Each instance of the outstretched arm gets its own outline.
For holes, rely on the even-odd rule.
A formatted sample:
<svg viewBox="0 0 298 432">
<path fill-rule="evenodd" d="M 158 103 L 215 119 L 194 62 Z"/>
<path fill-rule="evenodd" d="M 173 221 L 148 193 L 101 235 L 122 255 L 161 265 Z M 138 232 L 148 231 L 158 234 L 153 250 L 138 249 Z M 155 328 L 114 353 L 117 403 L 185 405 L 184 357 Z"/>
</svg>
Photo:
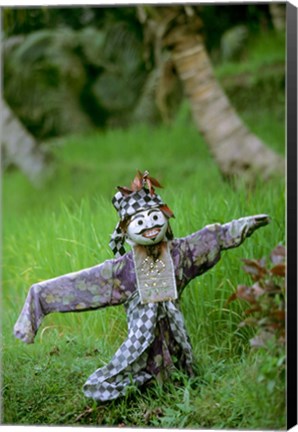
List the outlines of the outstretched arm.
<svg viewBox="0 0 298 432">
<path fill-rule="evenodd" d="M 129 294 L 116 276 L 122 272 L 125 264 L 122 259 L 120 263 L 118 259 L 115 265 L 116 260 L 107 260 L 102 264 L 73 273 L 68 274 L 32 285 L 30 289 L 21 313 L 14 327 L 14 333 L 16 337 L 27 343 L 33 343 L 35 336 L 44 316 L 52 312 L 70 312 L 96 309 L 110 305 L 114 305 L 122 303 L 126 300 Z"/>
<path fill-rule="evenodd" d="M 270 221 L 269 215 L 264 214 L 259 214 L 261 215 L 256 215 L 233 220 L 231 222 L 221 225 L 218 231 L 218 235 L 221 249 L 223 250 L 239 246 L 246 238 L 251 236 L 255 230 L 263 226 L 267 225 Z"/>
<path fill-rule="evenodd" d="M 237 247 L 259 227 L 267 225 L 270 221 L 268 215 L 256 215 L 254 216 L 245 217 L 223 224 L 217 223 L 205 226 L 204 228 L 184 238 L 178 239 L 172 242 L 173 248 L 172 252 L 176 265 L 176 277 L 180 291 L 190 280 L 212 268 L 219 260 L 221 256 L 221 251 L 227 249 Z"/>
</svg>

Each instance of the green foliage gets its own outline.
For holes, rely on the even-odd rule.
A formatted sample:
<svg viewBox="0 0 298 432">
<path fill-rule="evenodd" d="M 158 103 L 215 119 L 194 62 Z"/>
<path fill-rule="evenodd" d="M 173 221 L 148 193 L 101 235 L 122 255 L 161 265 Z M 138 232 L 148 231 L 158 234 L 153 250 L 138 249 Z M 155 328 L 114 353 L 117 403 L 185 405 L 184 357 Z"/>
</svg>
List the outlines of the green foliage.
<svg viewBox="0 0 298 432">
<path fill-rule="evenodd" d="M 227 60 L 237 59 L 237 57 L 243 48 L 245 42 L 247 41 L 248 33 L 247 27 L 243 25 L 239 25 L 229 29 L 222 35 L 221 42 L 221 50 L 220 50 L 222 61 L 229 61 Z"/>
<path fill-rule="evenodd" d="M 57 163 L 55 174 L 36 190 L 19 171 L 6 171 L 3 177 L 3 223 L 2 364 L 3 424 L 150 427 L 280 429 L 285 427 L 284 379 L 273 351 L 251 351 L 249 341 L 255 332 L 249 327 L 239 327 L 246 306 L 235 301 L 227 308 L 226 302 L 239 283 L 249 284 L 249 275 L 240 275 L 241 259 L 256 256 L 266 256 L 274 245 L 285 240 L 285 200 L 284 179 L 278 179 L 266 184 L 257 184 L 255 190 L 232 189 L 222 181 L 217 167 L 191 121 L 188 108 L 184 105 L 173 127 L 152 128 L 142 125 L 124 131 L 112 129 L 104 134 L 75 135 L 52 143 Z M 83 395 L 81 388 L 88 376 L 96 369 L 107 363 L 126 336 L 126 318 L 122 306 L 90 312 L 48 315 L 45 319 L 33 345 L 25 345 L 13 337 L 12 330 L 30 286 L 35 282 L 95 265 L 113 256 L 107 244 L 118 219 L 111 203 L 115 185 L 129 184 L 137 169 L 147 170 L 164 185 L 162 196 L 176 214 L 171 224 L 176 237 L 182 237 L 212 222 L 224 222 L 246 215 L 268 212 L 273 222 L 259 230 L 239 248 L 226 251 L 216 267 L 188 284 L 182 297 L 182 307 L 196 358 L 196 378 L 190 379 L 180 373 L 162 387 L 156 382 L 140 391 L 132 386 L 130 395 L 116 401 L 98 405 Z M 267 113 L 259 112 L 254 127 L 261 138 L 266 133 L 271 144 L 282 149 L 285 124 L 278 120 L 272 123 L 269 130 L 263 126 L 268 122 Z"/>
<path fill-rule="evenodd" d="M 104 66 L 103 63 L 102 56 L 99 54 L 102 52 L 105 41 L 105 32 L 94 27 L 89 26 L 82 29 L 78 34 L 79 42 L 82 48 L 87 63 L 96 66 L 100 67 Z"/>
<path fill-rule="evenodd" d="M 130 30 L 127 25 L 120 23 L 112 26 L 108 29 L 106 36 L 102 54 L 104 61 L 105 71 L 99 75 L 95 82 L 93 87 L 94 93 L 100 104 L 109 112 L 124 112 L 133 108 L 136 103 L 146 75 L 143 63 L 142 54 L 142 44 Z"/>
<path fill-rule="evenodd" d="M 153 60 L 153 49 L 145 50 L 149 45 L 137 16 L 135 7 L 106 7 L 92 8 L 87 6 L 80 8 L 4 8 L 4 44 L 4 95 L 8 103 L 31 133 L 40 140 L 72 133 L 85 133 L 91 129 L 98 128 L 102 129 L 111 126 L 122 127 L 141 122 L 152 124 L 172 120 L 176 114 L 182 97 L 180 84 L 174 74 L 168 75 L 160 81 L 159 72 Z M 209 5 L 196 7 L 204 22 L 205 41 L 216 66 L 216 73 L 236 108 L 244 113 L 248 105 L 275 106 L 281 119 L 284 114 L 284 94 L 285 34 L 270 32 L 271 26 L 268 5 L 234 5 L 230 7 Z M 158 89 L 162 90 L 158 95 L 163 95 L 165 107 L 161 108 L 157 103 Z"/>
<path fill-rule="evenodd" d="M 77 37 L 71 29 L 64 28 L 56 31 L 42 30 L 29 34 L 19 46 L 14 46 L 11 51 L 7 52 L 4 63 L 4 95 L 24 123 L 33 134 L 41 138 L 58 134 L 90 129 L 92 124 L 90 120 L 82 110 L 80 103 L 80 97 L 86 82 L 86 72 L 76 52 L 78 45 Z"/>
<path fill-rule="evenodd" d="M 257 35 L 250 36 L 242 50 L 242 61 L 233 61 L 232 59 L 228 59 L 217 65 L 216 69 L 217 75 L 219 79 L 229 75 L 238 75 L 243 73 L 251 74 L 251 80 L 259 69 L 267 65 L 278 64 L 284 64 L 286 55 L 285 44 L 285 33 L 282 32 L 267 31 Z"/>
<path fill-rule="evenodd" d="M 285 249 L 282 245 L 278 245 L 270 254 L 271 264 L 271 268 L 266 268 L 266 263 L 264 259 L 258 260 L 248 259 L 244 259 L 244 269 L 251 277 L 255 283 L 251 286 L 242 285 L 238 285 L 236 292 L 230 297 L 229 302 L 238 299 L 245 300 L 251 305 L 245 312 L 246 318 L 239 324 L 242 326 L 249 325 L 257 328 L 257 332 L 254 338 L 250 340 L 251 347 L 265 347 L 272 342 L 284 348 L 285 340 L 285 260 L 286 256 Z"/>
<path fill-rule="evenodd" d="M 285 57 L 286 53 L 285 46 L 285 33 L 269 31 L 257 36 L 250 36 L 241 53 L 241 61 L 237 60 L 230 60 L 218 63 L 215 69 L 216 75 L 230 99 L 233 105 L 248 124 L 252 123 L 251 127 L 254 132 L 254 121 L 250 121 L 252 113 L 256 110 L 268 111 L 281 120 L 285 117 Z M 269 128 L 270 130 L 270 124 L 264 125 L 264 131 Z M 265 136 L 265 142 L 269 141 Z"/>
<path fill-rule="evenodd" d="M 100 30 L 94 27 L 86 27 L 81 30 L 75 30 L 65 26 L 57 29 L 43 29 L 30 33 L 13 44 L 7 44 L 4 60 L 4 96 L 31 133 L 40 138 L 62 135 L 71 132 L 85 132 L 92 128 L 106 126 L 108 116 L 111 123 L 119 125 L 126 124 L 132 109 L 136 104 L 147 75 L 142 56 L 142 40 L 136 36 L 136 32 L 129 27 L 127 23 L 118 22 Z"/>
<path fill-rule="evenodd" d="M 13 35 L 26 34 L 46 28 L 51 29 L 58 29 L 62 27 L 67 27 L 76 30 L 84 29 L 86 26 L 95 27 L 99 29 L 108 24 L 112 24 L 116 22 L 123 21 L 129 23 L 134 30 L 138 30 L 138 26 L 136 20 L 134 7 L 91 7 L 86 6 L 82 7 L 24 7 L 20 8 L 6 7 L 3 8 L 3 32 L 9 37 Z"/>
<path fill-rule="evenodd" d="M 207 48 L 213 57 L 220 48 L 222 36 L 228 31 L 235 26 L 240 26 L 245 25 L 251 35 L 255 35 L 259 36 L 264 30 L 270 30 L 272 27 L 272 22 L 269 10 L 269 3 L 257 4 L 250 3 L 246 4 L 238 4 L 234 3 L 231 7 L 221 4 L 212 5 L 212 4 L 198 6 L 200 14 L 204 23 L 204 30 Z"/>
<path fill-rule="evenodd" d="M 262 361 L 257 378 L 257 382 L 267 386 L 267 389 L 270 394 L 278 390 L 285 378 L 285 312 L 286 314 L 285 295 L 286 251 L 284 246 L 279 245 L 274 248 L 270 254 L 270 265 L 266 264 L 266 260 L 244 259 L 244 269 L 250 276 L 255 283 L 251 286 L 243 285 L 238 285 L 237 289 L 230 297 L 228 301 L 241 300 L 248 302 L 249 308 L 244 311 L 245 319 L 240 322 L 239 327 L 250 326 L 255 329 L 254 337 L 250 339 L 251 348 L 263 350 Z"/>
</svg>

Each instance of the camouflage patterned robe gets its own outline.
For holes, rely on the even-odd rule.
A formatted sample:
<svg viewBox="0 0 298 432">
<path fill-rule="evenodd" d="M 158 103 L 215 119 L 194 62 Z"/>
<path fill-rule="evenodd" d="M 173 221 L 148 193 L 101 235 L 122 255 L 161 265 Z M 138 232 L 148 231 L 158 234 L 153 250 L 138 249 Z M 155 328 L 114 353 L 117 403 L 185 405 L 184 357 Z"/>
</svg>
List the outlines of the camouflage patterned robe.
<svg viewBox="0 0 298 432">
<path fill-rule="evenodd" d="M 222 250 L 239 246 L 260 224 L 252 217 L 245 217 L 222 225 L 216 224 L 210 225 L 186 237 L 167 241 L 173 263 L 178 294 L 178 300 L 155 303 L 141 304 L 139 294 L 136 287 L 136 276 L 132 251 L 116 259 L 111 259 L 93 267 L 34 284 L 30 289 L 22 311 L 14 327 L 14 335 L 26 343 L 32 343 L 44 316 L 52 312 L 89 311 L 108 306 L 124 304 L 127 313 L 128 325 L 128 337 L 115 354 L 109 364 L 95 371 L 88 379 L 83 388 L 86 396 L 101 401 L 114 399 L 124 394 L 127 386 L 133 382 L 139 386 L 154 377 L 164 379 L 173 368 L 178 367 L 192 374 L 192 352 L 178 303 L 183 290 L 191 280 L 210 269 L 219 261 Z"/>
</svg>

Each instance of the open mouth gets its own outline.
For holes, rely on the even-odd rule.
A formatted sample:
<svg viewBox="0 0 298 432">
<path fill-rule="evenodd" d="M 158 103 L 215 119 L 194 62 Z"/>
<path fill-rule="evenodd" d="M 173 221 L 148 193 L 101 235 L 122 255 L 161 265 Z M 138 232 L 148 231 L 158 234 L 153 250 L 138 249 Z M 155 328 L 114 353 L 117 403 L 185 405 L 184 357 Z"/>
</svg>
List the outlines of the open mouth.
<svg viewBox="0 0 298 432">
<path fill-rule="evenodd" d="M 146 230 L 143 234 L 142 233 L 143 237 L 151 239 L 157 237 L 157 236 L 160 232 L 160 228 L 151 228 L 153 229 Z"/>
</svg>

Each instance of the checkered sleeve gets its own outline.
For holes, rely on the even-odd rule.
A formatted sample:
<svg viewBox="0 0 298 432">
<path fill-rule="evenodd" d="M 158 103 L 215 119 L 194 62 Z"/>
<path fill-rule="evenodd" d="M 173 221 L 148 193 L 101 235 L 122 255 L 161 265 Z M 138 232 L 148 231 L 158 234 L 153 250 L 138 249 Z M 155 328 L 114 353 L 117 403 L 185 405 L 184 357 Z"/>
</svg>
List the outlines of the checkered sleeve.
<svg viewBox="0 0 298 432">
<path fill-rule="evenodd" d="M 104 307 L 110 305 L 114 305 L 122 303 L 127 299 L 127 294 L 122 286 L 121 282 L 115 276 L 115 260 L 107 260 L 102 264 L 73 273 L 68 274 L 38 283 L 31 286 L 26 299 L 21 313 L 14 327 L 14 333 L 16 337 L 27 343 L 32 343 L 39 327 L 45 315 L 54 312 L 70 312 L 92 310 Z"/>
</svg>

